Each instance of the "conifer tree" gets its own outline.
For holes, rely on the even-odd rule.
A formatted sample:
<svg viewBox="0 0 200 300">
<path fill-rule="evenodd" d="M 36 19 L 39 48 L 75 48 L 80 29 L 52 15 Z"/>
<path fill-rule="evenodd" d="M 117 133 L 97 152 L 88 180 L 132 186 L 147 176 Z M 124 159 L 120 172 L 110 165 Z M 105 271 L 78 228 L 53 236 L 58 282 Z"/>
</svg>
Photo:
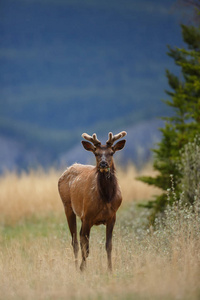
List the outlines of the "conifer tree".
<svg viewBox="0 0 200 300">
<path fill-rule="evenodd" d="M 174 75 L 167 69 L 166 74 L 169 85 L 171 89 L 166 92 L 170 99 L 164 102 L 171 107 L 173 112 L 171 116 L 163 118 L 165 122 L 164 128 L 161 129 L 162 134 L 162 138 L 156 149 L 153 150 L 155 154 L 154 165 L 154 169 L 158 171 L 159 174 L 155 177 L 140 177 L 140 180 L 149 184 L 157 186 L 163 190 L 163 194 L 155 197 L 154 201 L 149 201 L 146 207 L 152 208 L 152 222 L 154 219 L 156 214 L 164 210 L 168 201 L 167 198 L 166 190 L 171 187 L 171 173 L 173 176 L 173 184 L 178 195 L 180 191 L 179 184 L 182 175 L 179 170 L 178 165 L 180 158 L 180 150 L 186 144 L 193 139 L 197 133 L 200 133 L 200 26 L 189 25 L 191 26 L 181 25 L 182 29 L 182 36 L 187 48 L 175 48 L 169 47 L 168 55 L 173 58 L 176 65 L 180 67 L 180 76 Z M 169 201 L 174 202 L 174 197 Z M 200 8 L 198 12 L 200 13 Z"/>
</svg>

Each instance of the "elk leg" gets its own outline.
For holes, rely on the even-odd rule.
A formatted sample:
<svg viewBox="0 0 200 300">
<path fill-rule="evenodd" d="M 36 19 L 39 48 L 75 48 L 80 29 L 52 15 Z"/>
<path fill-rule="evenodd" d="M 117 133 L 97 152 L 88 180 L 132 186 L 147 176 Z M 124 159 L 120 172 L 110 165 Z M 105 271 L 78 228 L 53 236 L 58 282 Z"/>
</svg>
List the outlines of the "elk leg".
<svg viewBox="0 0 200 300">
<path fill-rule="evenodd" d="M 90 227 L 88 223 L 83 222 L 82 225 L 80 232 L 80 242 L 82 253 L 82 261 L 80 266 L 80 270 L 83 271 L 86 267 L 86 258 L 88 257 L 89 253 L 89 243 Z"/>
<path fill-rule="evenodd" d="M 108 266 L 108 270 L 111 271 L 112 271 L 112 259 L 111 255 L 112 249 L 112 236 L 114 225 L 115 225 L 116 215 L 114 217 L 107 222 L 106 227 L 106 248 L 107 254 Z"/>
<path fill-rule="evenodd" d="M 75 259 L 75 265 L 77 269 L 78 263 L 78 255 L 79 247 L 77 237 L 77 229 L 76 220 L 76 216 L 73 211 L 71 207 L 67 207 L 66 209 L 65 207 L 65 213 L 67 218 L 68 224 L 72 238 L 72 245 L 74 253 Z"/>
</svg>

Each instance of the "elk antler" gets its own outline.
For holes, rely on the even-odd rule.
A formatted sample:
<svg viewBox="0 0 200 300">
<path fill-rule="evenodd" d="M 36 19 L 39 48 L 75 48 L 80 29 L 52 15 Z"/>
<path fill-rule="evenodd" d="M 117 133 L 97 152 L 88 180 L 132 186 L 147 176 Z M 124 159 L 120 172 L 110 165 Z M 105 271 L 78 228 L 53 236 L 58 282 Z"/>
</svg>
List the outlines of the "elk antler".
<svg viewBox="0 0 200 300">
<path fill-rule="evenodd" d="M 91 136 L 86 133 L 83 133 L 82 136 L 83 138 L 91 142 L 96 146 L 102 145 L 101 144 L 101 143 L 97 138 L 97 136 L 95 132 L 92 136 Z"/>
<path fill-rule="evenodd" d="M 106 144 L 110 146 L 113 145 L 114 142 L 119 139 L 123 137 L 127 134 L 126 131 L 123 131 L 113 136 L 113 133 L 111 132 L 109 132 L 108 136 L 109 138 L 106 143 Z"/>
</svg>

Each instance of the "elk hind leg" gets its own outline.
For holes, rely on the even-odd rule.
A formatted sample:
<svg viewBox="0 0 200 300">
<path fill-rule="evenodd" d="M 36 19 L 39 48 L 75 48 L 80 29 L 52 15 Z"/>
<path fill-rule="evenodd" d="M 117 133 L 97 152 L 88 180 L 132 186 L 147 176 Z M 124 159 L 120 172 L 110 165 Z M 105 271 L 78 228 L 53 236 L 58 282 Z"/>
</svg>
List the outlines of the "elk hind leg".
<svg viewBox="0 0 200 300">
<path fill-rule="evenodd" d="M 79 247 L 77 237 L 77 231 L 76 216 L 71 207 L 65 207 L 65 213 L 67 218 L 68 224 L 72 238 L 72 245 L 74 253 L 75 259 L 75 263 L 76 269 L 78 266 L 78 255 Z"/>
</svg>

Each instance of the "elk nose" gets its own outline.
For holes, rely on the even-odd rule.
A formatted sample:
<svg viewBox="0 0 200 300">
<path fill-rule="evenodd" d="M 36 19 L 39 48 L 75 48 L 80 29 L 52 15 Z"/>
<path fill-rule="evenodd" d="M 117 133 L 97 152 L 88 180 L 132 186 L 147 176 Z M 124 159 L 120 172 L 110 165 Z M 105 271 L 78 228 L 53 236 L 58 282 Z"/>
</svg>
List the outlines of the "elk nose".
<svg viewBox="0 0 200 300">
<path fill-rule="evenodd" d="M 100 168 L 105 169 L 103 168 L 108 168 L 108 163 L 105 161 L 101 161 L 100 164 Z"/>
</svg>

